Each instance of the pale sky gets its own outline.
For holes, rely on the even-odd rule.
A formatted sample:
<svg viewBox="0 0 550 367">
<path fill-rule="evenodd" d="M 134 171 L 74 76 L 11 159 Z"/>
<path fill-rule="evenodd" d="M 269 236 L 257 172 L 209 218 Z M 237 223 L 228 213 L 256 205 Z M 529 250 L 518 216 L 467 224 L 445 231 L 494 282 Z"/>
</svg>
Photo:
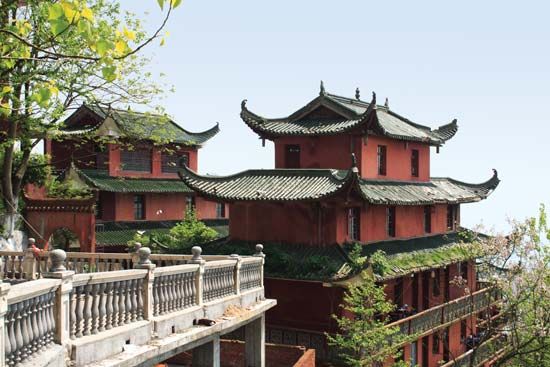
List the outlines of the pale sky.
<svg viewBox="0 0 550 367">
<path fill-rule="evenodd" d="M 481 182 L 491 177 L 491 168 L 497 168 L 502 183 L 486 202 L 462 205 L 462 225 L 473 226 L 481 222 L 505 231 L 507 217 L 521 218 L 536 214 L 540 202 L 550 203 L 548 184 L 550 177 L 548 153 L 550 90 L 550 3 L 543 1 L 387 1 L 239 0 L 235 1 L 187 0 L 174 13 L 167 28 L 170 33 L 163 48 L 156 44 L 145 52 L 153 58 L 154 71 L 165 73 L 177 91 L 162 102 L 168 113 L 188 130 L 201 131 L 220 121 L 221 132 L 202 149 L 199 156 L 199 171 L 203 173 L 228 174 L 251 168 L 272 168 L 274 164 L 272 143 L 263 148 L 258 138 L 239 117 L 241 99 L 247 98 L 249 109 L 267 117 L 286 116 L 317 96 L 321 78 L 328 92 L 353 97 L 356 86 L 360 88 L 364 99 L 369 100 L 371 91 L 376 91 L 380 103 L 388 96 L 391 109 L 419 123 L 436 127 L 458 118 L 459 133 L 441 149 L 439 156 L 432 150 L 432 176 L 448 176 L 468 182 Z M 158 25 L 160 12 L 155 0 L 122 0 L 123 6 L 140 15 L 149 10 L 145 17 L 149 26 Z"/>
</svg>

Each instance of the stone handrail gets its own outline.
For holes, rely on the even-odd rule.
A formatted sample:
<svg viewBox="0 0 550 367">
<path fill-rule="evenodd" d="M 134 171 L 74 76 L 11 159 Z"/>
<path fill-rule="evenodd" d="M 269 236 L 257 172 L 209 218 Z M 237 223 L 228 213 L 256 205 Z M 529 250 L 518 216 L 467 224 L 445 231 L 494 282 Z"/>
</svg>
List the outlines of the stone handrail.
<svg viewBox="0 0 550 367">
<path fill-rule="evenodd" d="M 136 254 L 131 254 L 134 269 L 84 273 L 76 274 L 65 266 L 75 258 L 61 250 L 52 250 L 46 263 L 50 268 L 33 272 L 44 278 L 13 285 L 0 282 L 0 326 L 5 325 L 5 332 L 0 331 L 0 345 L 5 345 L 5 353 L 0 353 L 0 365 L 14 366 L 34 358 L 37 353 L 44 351 L 56 344 L 67 345 L 89 341 L 86 337 L 103 333 L 119 327 L 130 327 L 148 322 L 154 323 L 157 334 L 166 334 L 166 330 L 175 330 L 181 323 L 181 317 L 192 321 L 203 307 L 213 307 L 243 295 L 243 305 L 263 296 L 263 267 L 264 261 L 261 244 L 258 246 L 256 255 L 250 257 L 230 256 L 217 256 L 216 260 L 206 261 L 201 255 L 202 250 L 198 247 L 193 247 L 193 254 L 185 257 L 186 264 L 161 267 L 156 267 L 149 249 L 145 247 L 140 248 Z M 105 258 L 112 260 L 116 258 L 127 259 L 127 253 Z"/>
<path fill-rule="evenodd" d="M 419 337 L 426 333 L 443 327 L 457 320 L 482 310 L 492 304 L 491 294 L 492 288 L 487 288 L 456 299 L 394 322 L 390 323 L 385 327 L 398 327 L 401 333 L 408 335 L 416 335 Z"/>
<path fill-rule="evenodd" d="M 47 273 L 50 265 L 49 256 L 49 252 L 38 252 L 35 254 L 29 249 L 26 251 L 0 251 L 0 279 L 23 279 L 30 280 L 42 277 L 42 273 Z M 133 269 L 137 262 L 136 253 L 99 253 L 77 252 L 66 252 L 66 268 L 79 274 Z M 161 267 L 188 264 L 192 260 L 192 255 L 171 254 L 151 254 L 150 259 L 157 267 Z M 207 262 L 227 259 L 229 256 L 219 255 L 203 255 L 202 258 Z"/>
<path fill-rule="evenodd" d="M 0 365 L 14 366 L 33 359 L 38 352 L 45 350 L 54 342 L 56 331 L 56 325 L 54 314 L 55 295 L 60 285 L 60 281 L 55 279 L 42 279 L 34 282 L 20 284 L 12 286 L 2 283 L 2 299 L 6 299 L 0 314 L 5 327 L 4 338 L 4 352 L 1 358 Z"/>
</svg>

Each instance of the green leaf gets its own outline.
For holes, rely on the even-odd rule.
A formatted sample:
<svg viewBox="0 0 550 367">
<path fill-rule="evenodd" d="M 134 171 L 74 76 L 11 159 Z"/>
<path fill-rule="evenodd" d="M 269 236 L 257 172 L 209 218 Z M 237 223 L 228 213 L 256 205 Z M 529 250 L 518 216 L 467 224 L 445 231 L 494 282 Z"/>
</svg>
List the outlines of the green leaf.
<svg viewBox="0 0 550 367">
<path fill-rule="evenodd" d="M 116 67 L 114 66 L 106 66 L 102 68 L 102 74 L 105 79 L 110 82 L 114 81 L 116 78 Z"/>
<path fill-rule="evenodd" d="M 51 5 L 48 10 L 48 14 L 49 14 L 48 20 L 54 20 L 58 19 L 64 15 L 64 11 L 62 6 L 58 3 Z"/>
<path fill-rule="evenodd" d="M 161 9 L 162 10 L 163 10 L 164 4 L 164 0 L 157 0 L 158 3 Z"/>
<path fill-rule="evenodd" d="M 108 51 L 113 48 L 113 44 L 109 41 L 104 39 L 101 39 L 97 41 L 96 46 L 97 51 L 100 57 L 103 57 L 107 52 Z"/>
<path fill-rule="evenodd" d="M 65 30 L 69 25 L 69 24 L 66 19 L 62 18 L 57 18 L 59 19 L 52 20 L 50 21 L 51 29 L 52 33 L 56 36 Z"/>
<path fill-rule="evenodd" d="M 174 9 L 178 7 L 182 2 L 182 0 L 171 0 L 172 6 Z"/>
</svg>

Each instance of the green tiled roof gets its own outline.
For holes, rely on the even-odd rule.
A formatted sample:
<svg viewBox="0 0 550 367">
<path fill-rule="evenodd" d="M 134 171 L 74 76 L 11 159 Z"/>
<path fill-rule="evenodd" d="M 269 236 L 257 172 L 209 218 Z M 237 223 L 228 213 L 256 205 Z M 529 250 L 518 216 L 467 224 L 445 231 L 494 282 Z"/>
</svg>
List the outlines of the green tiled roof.
<svg viewBox="0 0 550 367">
<path fill-rule="evenodd" d="M 125 245 L 134 238 L 137 231 L 146 231 L 146 234 L 165 234 L 169 232 L 172 227 L 181 222 L 176 219 L 171 221 L 146 221 L 124 222 L 105 222 L 96 224 L 96 244 L 102 246 L 116 246 Z M 228 232 L 228 220 L 204 220 L 205 225 L 217 231 L 220 238 L 227 236 Z"/>
<path fill-rule="evenodd" d="M 491 179 L 481 184 L 473 184 L 465 183 L 449 178 L 434 178 L 427 182 L 392 181 L 388 180 L 367 180 L 359 177 L 355 168 L 348 170 L 310 169 L 288 169 L 250 170 L 229 176 L 201 176 L 185 167 L 180 170 L 180 177 L 188 186 L 202 195 L 220 201 L 284 201 L 317 200 L 340 193 L 346 190 L 353 189 L 366 201 L 373 204 L 398 205 L 421 205 L 437 203 L 461 203 L 478 201 L 485 198 L 497 187 L 499 181 L 496 171 Z"/>
<path fill-rule="evenodd" d="M 331 135 L 353 130 L 358 130 L 364 133 L 368 132 L 400 140 L 425 142 L 434 145 L 441 145 L 454 136 L 458 129 L 456 120 L 433 130 L 429 127 L 415 123 L 391 111 L 387 105 L 381 106 L 376 104 L 376 98 L 374 94 L 371 103 L 357 99 L 353 99 L 322 92 L 319 96 L 305 106 L 289 116 L 282 118 L 265 118 L 250 111 L 246 106 L 246 100 L 242 101 L 241 112 L 241 117 L 245 123 L 260 135 L 266 137 L 289 136 L 304 136 Z M 321 106 L 326 107 L 336 112 L 340 117 L 328 118 L 310 118 L 308 114 Z"/>
<path fill-rule="evenodd" d="M 184 129 L 167 116 L 155 114 L 138 112 L 129 110 L 112 109 L 106 109 L 99 106 L 83 105 L 72 115 L 67 119 L 65 127 L 61 129 L 61 133 L 65 135 L 86 135 L 98 130 L 105 120 L 110 116 L 124 136 L 133 139 L 150 139 L 153 137 L 164 142 L 171 142 L 189 145 L 201 145 L 216 135 L 219 131 L 218 123 L 211 128 L 202 132 L 191 132 Z M 84 114 L 90 112 L 96 116 L 95 121 L 89 124 L 82 125 L 82 121 L 78 118 L 78 114 Z"/>
<path fill-rule="evenodd" d="M 362 245 L 362 256 L 370 257 L 378 250 L 385 251 L 387 262 L 384 267 L 373 266 L 377 279 L 385 280 L 436 267 L 442 267 L 477 257 L 479 253 L 476 246 L 466 234 L 472 232 L 462 231 L 401 240 L 382 241 Z M 340 281 L 348 279 L 359 273 L 351 266 L 349 254 L 352 249 L 351 245 L 340 246 L 335 244 L 323 246 L 317 246 L 280 243 L 263 243 L 266 256 L 265 272 L 267 277 L 325 281 Z M 255 243 L 222 239 L 202 246 L 204 254 L 228 254 L 236 253 L 244 255 L 250 255 L 254 253 Z"/>
<path fill-rule="evenodd" d="M 110 176 L 106 170 L 77 170 L 80 178 L 87 184 L 102 191 L 128 193 L 192 193 L 193 191 L 179 179 L 156 179 L 116 177 Z"/>
</svg>

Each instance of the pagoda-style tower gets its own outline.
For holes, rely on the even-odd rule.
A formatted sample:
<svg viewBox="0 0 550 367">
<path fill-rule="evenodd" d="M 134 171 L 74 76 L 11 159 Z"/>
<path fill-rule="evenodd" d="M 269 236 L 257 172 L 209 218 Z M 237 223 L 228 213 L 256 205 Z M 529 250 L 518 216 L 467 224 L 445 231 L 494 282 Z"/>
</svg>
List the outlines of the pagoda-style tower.
<svg viewBox="0 0 550 367">
<path fill-rule="evenodd" d="M 386 284 L 388 297 L 400 308 L 412 309 L 412 313 L 445 309 L 441 305 L 464 296 L 464 288 L 450 284 L 454 278 L 462 277 L 471 292 L 477 291 L 473 247 L 468 241 L 470 233 L 460 227 L 460 204 L 486 199 L 499 183 L 496 171 L 487 182 L 471 184 L 448 178 L 433 178 L 430 174 L 430 147 L 437 150 L 457 133 L 457 120 L 435 129 L 413 122 L 390 110 L 388 103 L 377 105 L 375 93 L 370 102 L 361 101 L 358 89 L 354 99 L 328 94 L 321 83 L 320 94 L 304 107 L 284 118 L 265 118 L 248 110 L 245 99 L 241 107 L 241 119 L 262 138 L 275 143 L 275 169 L 246 171 L 225 177 L 200 176 L 186 166 L 180 174 L 183 181 L 202 197 L 231 204 L 229 240 L 213 245 L 211 251 L 235 252 L 237 247 L 246 247 L 258 242 L 263 243 L 268 254 L 266 266 L 266 289 L 270 297 L 278 298 L 278 306 L 268 314 L 268 340 L 317 348 L 319 358 L 328 358 L 330 353 L 324 343 L 323 333 L 337 331 L 330 314 L 339 314 L 343 291 L 349 282 L 360 281 L 359 272 L 352 270 L 350 255 L 351 244 L 360 243 L 364 257 L 382 249 L 388 256 L 389 266 L 371 268 L 379 281 Z M 416 343 L 404 347 L 404 357 L 425 367 L 437 366 L 440 361 L 465 352 L 464 338 L 477 332 L 476 319 L 470 312 L 446 322 L 442 318 Z"/>
</svg>

